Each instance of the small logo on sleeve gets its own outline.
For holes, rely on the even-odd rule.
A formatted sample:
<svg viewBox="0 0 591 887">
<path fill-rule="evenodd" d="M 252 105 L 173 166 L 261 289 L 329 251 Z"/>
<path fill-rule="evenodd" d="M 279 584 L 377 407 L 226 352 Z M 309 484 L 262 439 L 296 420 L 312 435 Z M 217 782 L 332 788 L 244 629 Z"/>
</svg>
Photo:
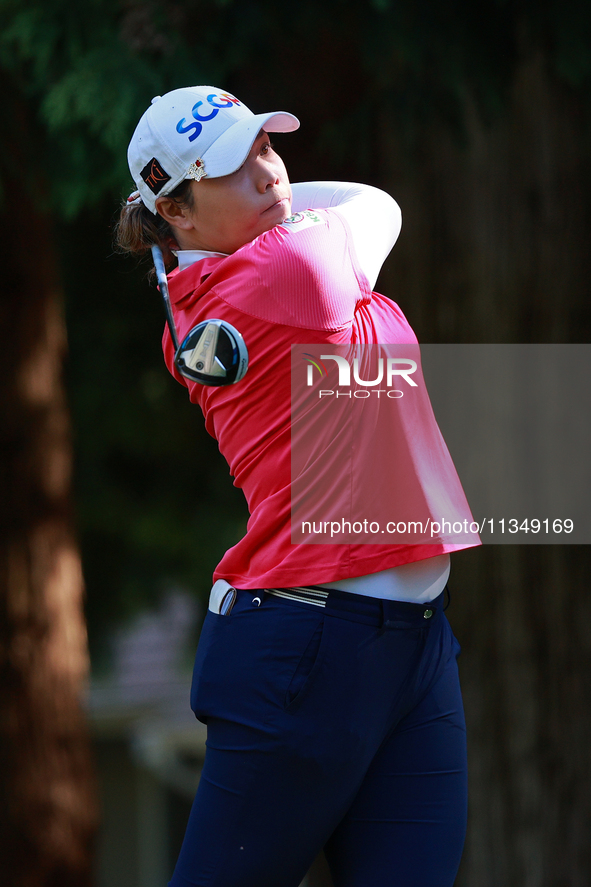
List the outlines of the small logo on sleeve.
<svg viewBox="0 0 591 887">
<path fill-rule="evenodd" d="M 298 224 L 308 219 L 315 223 L 319 223 L 322 221 L 317 214 L 310 210 L 306 210 L 302 212 L 297 212 L 292 215 L 284 220 L 283 224 Z"/>
<path fill-rule="evenodd" d="M 285 230 L 292 234 L 316 224 L 324 224 L 323 219 L 317 214 L 309 209 L 304 211 L 295 213 L 283 221 L 280 226 Z"/>
<path fill-rule="evenodd" d="M 156 196 L 164 186 L 171 178 L 166 172 L 156 158 L 152 158 L 141 171 L 140 174 L 146 184 Z"/>
</svg>

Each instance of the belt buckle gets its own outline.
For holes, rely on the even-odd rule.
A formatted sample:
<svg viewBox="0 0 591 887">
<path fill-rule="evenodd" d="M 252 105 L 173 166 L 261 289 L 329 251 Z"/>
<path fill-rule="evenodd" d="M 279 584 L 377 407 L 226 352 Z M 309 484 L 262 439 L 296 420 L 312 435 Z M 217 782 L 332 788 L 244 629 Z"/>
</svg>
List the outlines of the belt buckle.
<svg viewBox="0 0 591 887">
<path fill-rule="evenodd" d="M 218 615 L 228 615 L 231 611 L 236 601 L 237 595 L 237 590 L 225 580 L 219 579 L 214 584 L 210 592 L 208 608 L 214 613 Z"/>
</svg>

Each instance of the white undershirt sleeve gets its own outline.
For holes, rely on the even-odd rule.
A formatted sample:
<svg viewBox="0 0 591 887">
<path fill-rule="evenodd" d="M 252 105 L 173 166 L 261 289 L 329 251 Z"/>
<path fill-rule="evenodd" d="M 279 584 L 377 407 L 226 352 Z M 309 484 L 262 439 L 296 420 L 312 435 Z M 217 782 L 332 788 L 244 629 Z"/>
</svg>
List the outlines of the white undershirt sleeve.
<svg viewBox="0 0 591 887">
<path fill-rule="evenodd" d="M 401 211 L 395 200 L 387 193 L 371 186 L 352 183 L 328 182 L 305 182 L 292 184 L 293 201 L 292 210 L 296 212 L 306 209 L 317 209 L 334 208 L 348 223 L 352 236 L 355 250 L 359 264 L 373 289 L 382 265 L 397 239 L 401 229 Z"/>
</svg>

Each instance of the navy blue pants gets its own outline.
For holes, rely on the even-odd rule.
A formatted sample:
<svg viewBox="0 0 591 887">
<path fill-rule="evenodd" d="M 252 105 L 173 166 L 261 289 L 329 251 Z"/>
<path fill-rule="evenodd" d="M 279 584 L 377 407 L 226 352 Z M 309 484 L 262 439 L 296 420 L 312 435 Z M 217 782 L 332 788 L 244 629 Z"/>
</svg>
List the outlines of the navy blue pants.
<svg viewBox="0 0 591 887">
<path fill-rule="evenodd" d="M 456 659 L 460 649 L 443 611 L 443 594 L 430 604 L 392 602 L 331 590 L 325 608 L 251 591 L 239 591 L 235 606 L 228 615 L 207 614 L 198 646 L 191 697 L 193 712 L 208 725 L 207 749 L 202 776 L 170 887 L 297 887 L 317 854 L 323 847 L 336 887 L 452 887 L 465 837 L 467 797 L 465 726 Z"/>
</svg>

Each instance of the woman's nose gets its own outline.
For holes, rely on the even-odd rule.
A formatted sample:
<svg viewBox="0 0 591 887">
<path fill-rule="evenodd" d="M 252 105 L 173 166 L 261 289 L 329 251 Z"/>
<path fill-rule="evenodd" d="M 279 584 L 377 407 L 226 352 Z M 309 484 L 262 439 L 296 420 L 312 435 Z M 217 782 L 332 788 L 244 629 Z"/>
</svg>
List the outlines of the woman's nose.
<svg viewBox="0 0 591 887">
<path fill-rule="evenodd" d="M 270 188 L 274 187 L 280 182 L 280 178 L 276 169 L 269 164 L 265 164 L 260 172 L 258 180 L 258 185 L 261 193 L 263 193 Z"/>
</svg>

